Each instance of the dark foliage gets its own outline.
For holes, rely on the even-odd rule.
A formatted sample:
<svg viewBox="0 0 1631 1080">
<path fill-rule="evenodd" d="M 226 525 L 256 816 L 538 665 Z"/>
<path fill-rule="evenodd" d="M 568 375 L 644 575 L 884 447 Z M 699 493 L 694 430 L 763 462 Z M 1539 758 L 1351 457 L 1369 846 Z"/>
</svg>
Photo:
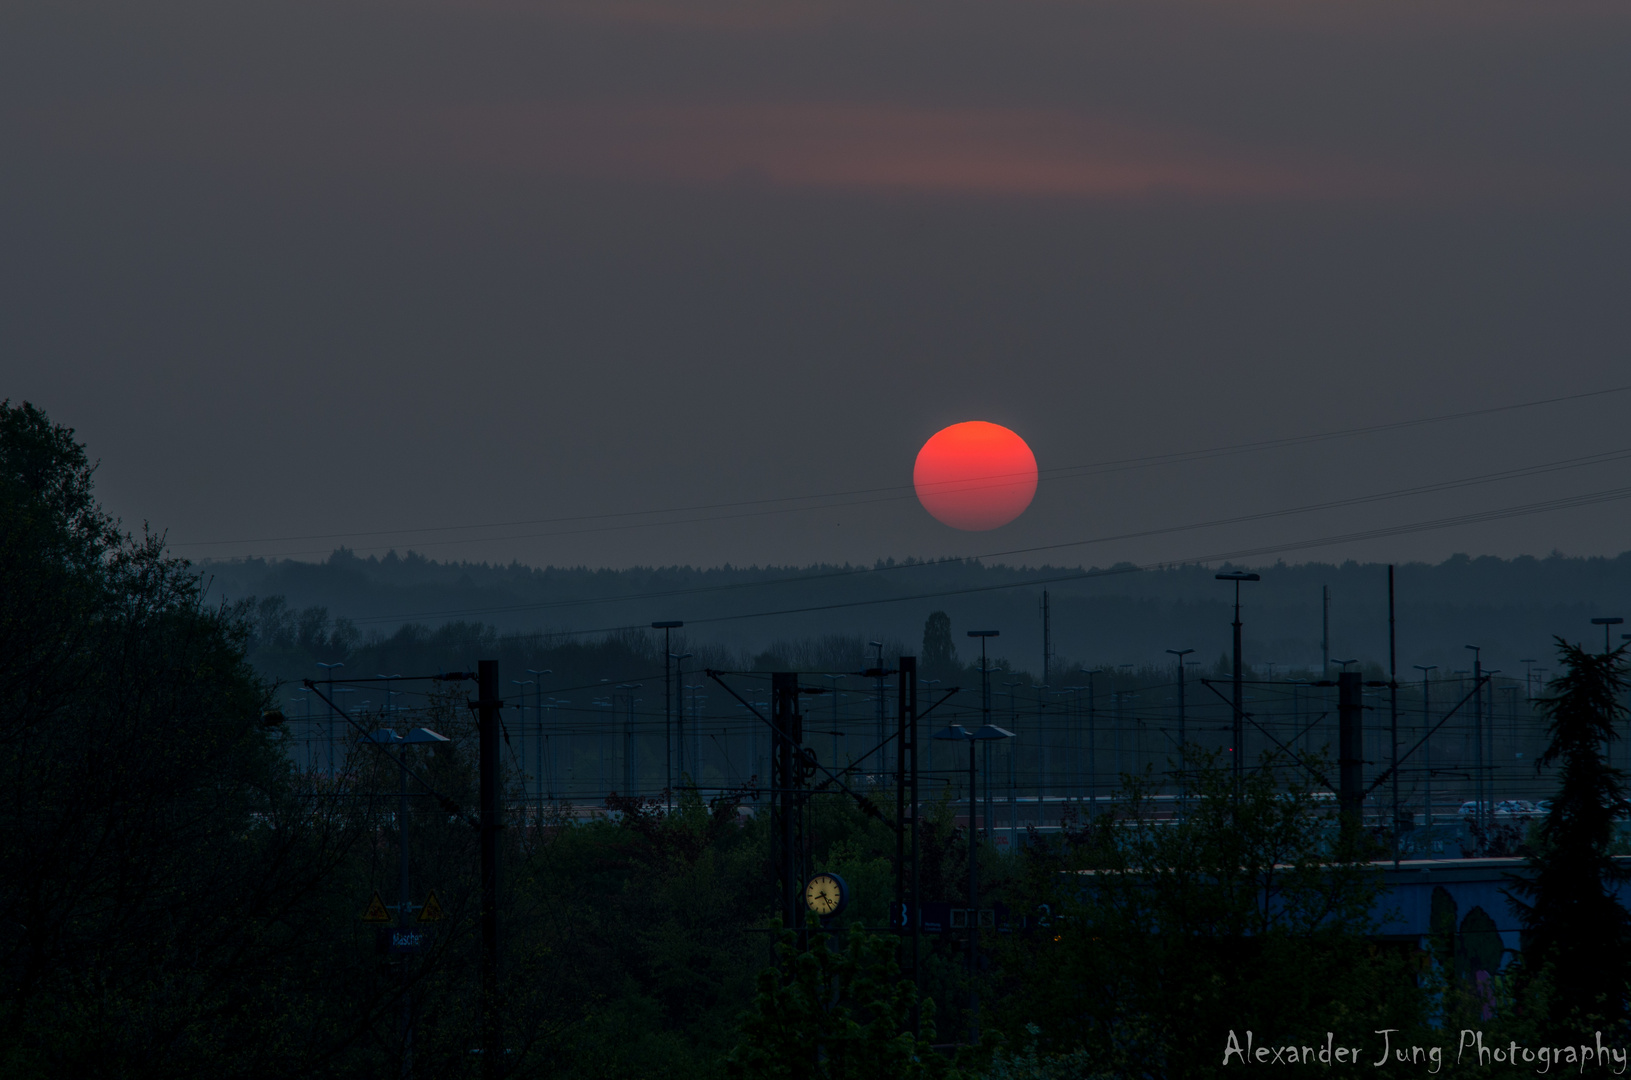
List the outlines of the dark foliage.
<svg viewBox="0 0 1631 1080">
<path fill-rule="evenodd" d="M 1615 820 L 1628 810 L 1621 772 L 1607 764 L 1607 750 L 1626 711 L 1621 702 L 1626 686 L 1624 648 L 1608 654 L 1588 652 L 1558 638 L 1562 674 L 1551 682 L 1542 706 L 1552 740 L 1539 765 L 1561 762 L 1559 785 L 1550 813 L 1541 824 L 1528 878 L 1514 882 L 1513 892 L 1529 900 L 1515 902 L 1525 927 L 1524 965 L 1527 972 L 1550 972 L 1553 989 L 1549 1014 L 1556 1031 L 1587 1030 L 1592 1026 L 1625 1029 L 1628 1019 L 1625 999 L 1631 964 L 1631 919 L 1614 892 L 1626 876 L 1609 855 Z"/>
<path fill-rule="evenodd" d="M 909 1030 L 912 1007 L 918 998 L 910 982 L 902 981 L 893 942 L 854 928 L 835 949 L 822 934 L 809 949 L 799 950 L 794 932 L 784 930 L 777 947 L 779 964 L 760 973 L 758 994 L 742 1025 L 742 1037 L 727 1060 L 727 1076 L 734 1080 L 955 1080 L 962 1075 L 932 1047 L 935 1035 L 933 1000 L 924 1003 L 919 1037 L 914 1038 Z"/>
<path fill-rule="evenodd" d="M 1086 1046 L 1089 1060 L 1112 1076 L 1221 1076 L 1219 1055 L 1229 1030 L 1254 1030 L 1259 1044 L 1316 1043 L 1335 1030 L 1339 1039 L 1363 1038 L 1379 1028 L 1420 1029 L 1424 1001 L 1407 958 L 1370 946 L 1371 910 L 1381 885 L 1367 850 L 1340 850 L 1333 806 L 1314 795 L 1311 777 L 1280 768 L 1270 759 L 1249 775 L 1237 796 L 1230 771 L 1204 752 L 1192 751 L 1193 772 L 1187 813 L 1175 821 L 1162 818 L 1148 800 L 1148 783 L 1131 777 L 1112 811 L 1066 833 L 1058 847 L 1031 849 L 1028 885 L 1042 921 L 1007 947 L 996 1012 L 1011 1033 L 1031 1021 L 1041 1052 L 1061 1055 Z"/>
<path fill-rule="evenodd" d="M 99 510 L 91 494 L 92 467 L 71 433 L 31 406 L 0 406 L 0 759 L 6 780 L 0 806 L 0 1066 L 7 1075 L 278 1075 L 332 1051 L 341 1020 L 310 1005 L 327 972 L 298 958 L 309 949 L 323 880 L 352 839 L 333 819 L 318 813 L 288 783 L 288 758 L 276 725 L 262 724 L 263 689 L 244 661 L 242 627 L 201 602 L 196 577 L 152 536 L 133 540 Z"/>
</svg>

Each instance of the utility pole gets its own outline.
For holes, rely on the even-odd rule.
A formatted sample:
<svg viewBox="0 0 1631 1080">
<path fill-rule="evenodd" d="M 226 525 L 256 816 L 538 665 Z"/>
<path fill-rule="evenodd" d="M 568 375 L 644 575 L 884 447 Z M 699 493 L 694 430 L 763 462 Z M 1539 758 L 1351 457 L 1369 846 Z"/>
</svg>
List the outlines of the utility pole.
<svg viewBox="0 0 1631 1080">
<path fill-rule="evenodd" d="M 878 769 L 880 774 L 887 776 L 889 769 L 887 751 L 884 747 L 886 737 L 885 676 L 885 668 L 882 661 L 883 641 L 870 641 L 869 645 L 877 650 L 875 670 L 876 714 L 876 732 L 875 745 L 879 747 Z"/>
<path fill-rule="evenodd" d="M 670 665 L 672 658 L 670 633 L 672 629 L 683 627 L 683 621 L 674 620 L 652 622 L 651 626 L 655 629 L 662 629 L 664 633 L 664 653 L 665 675 L 664 690 L 665 712 L 665 798 L 667 802 L 667 810 L 672 811 L 673 765 L 673 692 L 670 677 Z"/>
<path fill-rule="evenodd" d="M 1328 586 L 1322 586 L 1322 678 L 1328 680 L 1330 676 L 1329 668 L 1330 662 L 1329 622 L 1330 616 L 1330 598 Z"/>
<path fill-rule="evenodd" d="M 344 667 L 344 662 L 330 663 L 318 662 L 318 666 L 326 669 L 328 686 L 327 752 L 329 777 L 333 777 L 336 771 L 335 746 L 334 668 Z"/>
<path fill-rule="evenodd" d="M 502 1048 L 498 990 L 499 938 L 498 894 L 499 888 L 498 839 L 500 827 L 500 707 L 498 664 L 496 660 L 480 660 L 478 670 L 478 703 L 481 901 L 480 915 L 481 937 L 481 1039 L 483 1080 L 496 1080 L 501 1070 Z"/>
<path fill-rule="evenodd" d="M 1611 627 L 1625 623 L 1623 617 L 1597 617 L 1590 620 L 1593 625 L 1601 625 L 1604 630 L 1604 656 L 1612 652 L 1611 641 Z"/>
<path fill-rule="evenodd" d="M 1051 663 L 1053 655 L 1051 636 L 1051 625 L 1049 595 L 1047 590 L 1043 590 L 1041 600 L 1043 643 L 1042 685 L 1051 685 Z"/>
<path fill-rule="evenodd" d="M 1400 821 L 1399 790 L 1398 705 L 1398 689 L 1396 659 L 1394 565 L 1389 563 L 1387 572 L 1388 594 L 1390 717 L 1392 796 L 1392 825 L 1390 832 L 1392 837 L 1393 859 L 1396 870 L 1399 862 L 1399 835 Z"/>
<path fill-rule="evenodd" d="M 1094 670 L 1085 672 L 1089 680 L 1087 705 L 1088 737 L 1088 787 L 1091 809 L 1096 810 L 1097 790 L 1096 747 L 1096 676 L 1100 671 Z"/>
<path fill-rule="evenodd" d="M 1357 835 L 1363 824 L 1363 673 L 1345 670 L 1338 675 L 1339 705 L 1339 803 L 1343 834 L 1350 838 Z"/>
<path fill-rule="evenodd" d="M 969 941 L 968 965 L 969 979 L 969 1025 L 971 1046 L 979 1044 L 978 950 L 979 946 L 978 857 L 978 800 L 975 743 L 1010 737 L 1014 733 L 990 725 L 990 690 L 988 657 L 986 651 L 987 639 L 1000 635 L 996 630 L 967 631 L 969 637 L 980 638 L 982 647 L 981 663 L 982 683 L 982 727 L 976 732 L 971 734 L 957 725 L 936 734 L 936 738 L 969 739 L 969 912 L 968 919 Z M 990 820 L 985 823 L 990 831 Z"/>
<path fill-rule="evenodd" d="M 997 835 L 994 824 L 993 799 L 994 785 L 991 780 L 991 764 L 992 748 L 988 740 L 984 748 L 984 763 L 985 767 L 987 826 L 994 843 Z M 1018 723 L 1014 689 L 1022 683 L 1016 681 L 1003 683 L 1008 692 L 1010 708 L 1010 724 Z M 1012 748 L 1010 747 L 1010 797 L 1011 823 L 1014 818 L 1012 755 Z"/>
<path fill-rule="evenodd" d="M 822 677 L 831 682 L 832 707 L 831 712 L 831 725 L 832 764 L 836 771 L 842 764 L 840 753 L 839 691 L 838 684 L 848 676 L 844 674 L 826 674 Z"/>
<path fill-rule="evenodd" d="M 1428 840 L 1430 845 L 1433 822 L 1431 743 L 1432 720 L 1430 706 L 1430 692 L 1429 673 L 1437 668 L 1437 665 L 1412 665 L 1422 672 L 1424 735 L 1422 744 L 1426 775 L 1426 802 L 1425 825 Z"/>
<path fill-rule="evenodd" d="M 898 751 L 896 761 L 897 819 L 897 845 L 895 903 L 891 921 L 898 934 L 907 938 L 905 969 L 916 989 L 920 990 L 919 958 L 921 907 L 919 891 L 918 782 L 917 744 L 918 688 L 916 656 L 901 656 L 898 663 Z M 912 1030 L 915 1037 L 920 1027 L 920 1011 L 915 996 L 912 1014 Z"/>
<path fill-rule="evenodd" d="M 634 731 L 636 719 L 636 705 L 638 700 L 633 692 L 644 684 L 635 683 L 617 684 L 617 689 L 628 691 L 626 698 L 628 707 L 623 732 L 623 784 L 625 797 L 636 797 L 636 767 L 634 743 Z"/>
<path fill-rule="evenodd" d="M 1483 674 L 1481 666 L 1481 647 L 1468 644 L 1465 648 L 1475 653 L 1474 670 L 1473 705 L 1475 756 L 1474 754 L 1475 802 L 1474 823 L 1481 831 L 1484 827 L 1485 791 L 1483 732 Z M 1483 845 L 1481 840 L 1478 845 L 1481 852 Z"/>
<path fill-rule="evenodd" d="M 1177 657 L 1177 679 L 1180 763 L 1180 791 L 1187 782 L 1186 692 L 1184 656 L 1196 651 L 1192 649 L 1175 650 L 1169 648 L 1166 652 Z"/>
<path fill-rule="evenodd" d="M 546 801 L 553 796 L 553 784 L 549 779 L 554 771 L 552 767 L 546 769 L 546 756 L 547 738 L 544 725 L 544 701 L 542 687 L 543 676 L 553 674 L 552 669 L 527 669 L 528 674 L 534 676 L 536 701 L 537 739 L 534 748 L 534 755 L 539 797 L 539 820 L 541 825 L 543 818 L 543 812 Z"/>
<path fill-rule="evenodd" d="M 399 926 L 404 932 L 411 928 L 412 912 L 416 909 L 411 900 L 410 886 L 408 774 L 406 749 L 398 751 L 399 776 L 400 780 L 397 823 L 399 835 L 399 899 L 396 908 Z M 407 968 L 408 960 L 404 955 L 401 972 L 404 988 L 402 999 L 401 1032 L 402 1055 L 399 1074 L 402 1080 L 411 1078 L 413 1069 L 414 1025 L 412 994 L 408 992 L 410 978 Z M 394 729 L 382 727 L 363 740 L 374 744 L 404 747 L 409 745 L 444 744 L 450 741 L 444 736 L 424 728 L 413 729 L 405 736 L 399 735 Z"/>
<path fill-rule="evenodd" d="M 1242 646 L 1242 623 L 1240 617 L 1240 583 L 1261 581 L 1260 574 L 1233 571 L 1215 574 L 1215 579 L 1233 581 L 1235 588 L 1233 631 L 1233 726 L 1232 730 L 1235 790 L 1237 798 L 1242 788 L 1245 755 L 1244 742 L 1244 712 Z"/>
<path fill-rule="evenodd" d="M 797 673 L 779 672 L 772 674 L 772 777 L 772 848 L 774 867 L 781 886 L 781 914 L 784 927 L 797 931 L 801 950 L 808 945 L 803 916 L 804 905 L 799 902 L 803 881 L 804 836 L 802 826 L 801 797 L 803 784 L 802 721 L 798 706 L 799 685 Z"/>
</svg>

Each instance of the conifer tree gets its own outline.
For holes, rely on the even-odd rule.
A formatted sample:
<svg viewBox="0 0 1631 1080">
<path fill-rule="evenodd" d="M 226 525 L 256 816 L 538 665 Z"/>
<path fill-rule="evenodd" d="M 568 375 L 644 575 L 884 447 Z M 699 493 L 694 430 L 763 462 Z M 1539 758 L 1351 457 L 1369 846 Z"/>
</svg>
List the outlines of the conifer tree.
<svg viewBox="0 0 1631 1080">
<path fill-rule="evenodd" d="M 1558 638 L 1562 674 L 1549 684 L 1550 695 L 1541 702 L 1552 740 L 1538 765 L 1561 763 L 1560 785 L 1529 861 L 1528 879 L 1515 882 L 1514 891 L 1530 901 L 1513 900 L 1524 926 L 1524 973 L 1529 980 L 1544 974 L 1551 987 L 1547 1017 L 1556 1031 L 1622 1028 L 1627 1024 L 1626 991 L 1631 965 L 1631 917 L 1616 897 L 1617 886 L 1627 877 L 1610 856 L 1615 819 L 1627 810 L 1622 774 L 1607 763 L 1607 747 L 1616 736 L 1613 725 L 1626 714 L 1620 698 L 1626 687 L 1624 647 L 1612 653 L 1591 653 Z"/>
</svg>

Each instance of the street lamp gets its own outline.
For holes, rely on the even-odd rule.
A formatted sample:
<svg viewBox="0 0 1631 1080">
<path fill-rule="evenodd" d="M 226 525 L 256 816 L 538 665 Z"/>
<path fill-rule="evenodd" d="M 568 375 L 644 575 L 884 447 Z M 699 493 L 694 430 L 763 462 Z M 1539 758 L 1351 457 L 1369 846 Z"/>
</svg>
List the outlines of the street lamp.
<svg viewBox="0 0 1631 1080">
<path fill-rule="evenodd" d="M 1233 722 L 1232 735 L 1234 755 L 1234 768 L 1237 793 L 1243 774 L 1244 750 L 1244 709 L 1242 655 L 1242 623 L 1240 617 L 1240 583 L 1245 582 L 1257 582 L 1261 580 L 1260 574 L 1237 571 L 1215 573 L 1215 580 L 1233 581 L 1235 588 L 1233 631 Z"/>
<path fill-rule="evenodd" d="M 986 723 L 972 733 L 961 725 L 953 725 L 933 734 L 935 740 L 966 741 L 969 747 L 968 765 L 969 773 L 969 953 L 968 957 L 969 983 L 970 1043 L 976 1046 L 979 1041 L 979 999 L 977 985 L 977 962 L 979 919 L 978 880 L 977 780 L 975 747 L 977 742 L 989 745 L 991 741 L 1015 737 L 1013 732 Z M 972 631 L 969 636 L 996 636 L 996 631 Z M 984 658 L 982 651 L 982 670 Z"/>
<path fill-rule="evenodd" d="M 1624 623 L 1624 619 L 1620 617 L 1597 617 L 1590 620 L 1593 625 L 1600 625 L 1604 627 L 1605 655 L 1611 651 L 1610 638 L 1610 627 Z"/>
</svg>

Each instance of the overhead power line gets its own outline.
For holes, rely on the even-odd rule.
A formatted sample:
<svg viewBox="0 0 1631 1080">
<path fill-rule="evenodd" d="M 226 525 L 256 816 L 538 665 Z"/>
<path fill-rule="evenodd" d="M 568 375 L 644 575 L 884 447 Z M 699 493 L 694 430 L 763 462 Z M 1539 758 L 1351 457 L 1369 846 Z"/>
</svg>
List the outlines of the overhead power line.
<svg viewBox="0 0 1631 1080">
<path fill-rule="evenodd" d="M 418 547 L 523 539 L 690 524 L 911 499 L 917 497 L 912 485 L 891 485 L 833 492 L 687 505 L 643 510 L 533 518 L 458 525 L 180 542 L 170 545 L 179 550 L 323 540 L 339 541 L 391 536 L 406 545 L 406 537 L 588 522 L 620 522 L 538 533 L 490 537 L 471 536 L 416 541 Z M 1573 394 L 1418 418 L 1191 450 L 1115 459 L 1039 470 L 1040 479 L 1069 479 L 1286 448 L 1476 418 L 1630 392 L 1631 384 Z M 966 485 L 969 490 L 1012 483 L 1013 474 L 995 474 L 971 479 Z M 266 553 L 266 557 L 276 557 L 324 553 L 328 548 Z M 711 512 L 759 508 L 731 515 Z M 680 514 L 705 515 L 672 519 Z M 628 520 L 640 518 L 664 518 L 660 520 Z"/>
<path fill-rule="evenodd" d="M 1106 569 L 1077 570 L 1053 573 L 1012 582 L 938 590 L 898 596 L 826 603 L 717 616 L 687 619 L 687 625 L 701 625 L 925 600 L 1105 577 L 1173 566 L 1227 562 L 1447 528 L 1631 499 L 1631 485 L 1489 510 L 1273 544 L 1220 551 L 1146 563 L 1122 565 Z M 641 623 L 556 632 L 560 636 L 583 636 L 646 629 Z M 357 622 L 401 621 L 412 616 L 358 617 Z"/>
<path fill-rule="evenodd" d="M 1631 447 L 1449 480 L 1291 507 L 1060 542 L 986 552 L 967 557 L 971 560 L 1000 558 L 1160 536 L 1368 504 L 1568 470 L 1631 459 Z M 922 569 L 940 564 L 929 561 L 888 566 L 859 567 L 791 575 L 767 580 L 718 584 L 623 595 L 417 612 L 396 616 L 380 616 L 362 621 L 393 621 L 399 619 L 444 618 L 564 609 L 602 604 L 662 600 Z"/>
</svg>

